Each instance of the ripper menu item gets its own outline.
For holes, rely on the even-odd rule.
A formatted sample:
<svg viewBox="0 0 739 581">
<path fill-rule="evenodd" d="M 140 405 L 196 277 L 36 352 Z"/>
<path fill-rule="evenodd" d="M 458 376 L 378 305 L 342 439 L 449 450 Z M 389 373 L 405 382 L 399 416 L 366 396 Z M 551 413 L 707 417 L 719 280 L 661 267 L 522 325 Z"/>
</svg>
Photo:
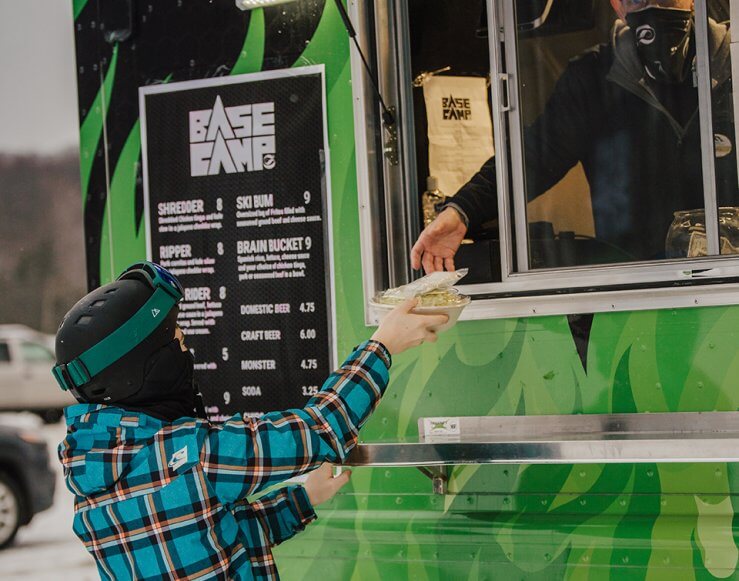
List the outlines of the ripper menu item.
<svg viewBox="0 0 739 581">
<path fill-rule="evenodd" d="M 241 411 L 254 416 L 273 410 L 303 406 L 334 367 L 330 223 L 323 67 L 309 67 L 294 71 L 280 71 L 143 88 L 140 95 L 145 171 L 145 209 L 149 255 L 176 275 L 185 287 L 179 322 L 196 357 L 195 376 L 199 380 L 209 418 L 219 420 Z"/>
</svg>

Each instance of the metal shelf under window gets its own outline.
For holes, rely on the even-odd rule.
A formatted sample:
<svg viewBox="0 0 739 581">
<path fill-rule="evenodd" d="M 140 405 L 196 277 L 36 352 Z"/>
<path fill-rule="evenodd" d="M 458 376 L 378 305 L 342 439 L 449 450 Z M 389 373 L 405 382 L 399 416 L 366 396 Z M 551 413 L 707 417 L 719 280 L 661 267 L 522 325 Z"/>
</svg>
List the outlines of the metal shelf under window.
<svg viewBox="0 0 739 581">
<path fill-rule="evenodd" d="M 464 464 L 539 464 L 739 462 L 739 412 L 681 412 L 677 413 L 650 413 L 549 416 L 494 416 L 423 418 L 419 420 L 420 442 L 360 444 L 350 454 L 347 464 L 355 466 L 396 467 L 405 466 L 417 467 L 432 479 L 435 493 L 445 494 L 449 466 Z"/>
</svg>

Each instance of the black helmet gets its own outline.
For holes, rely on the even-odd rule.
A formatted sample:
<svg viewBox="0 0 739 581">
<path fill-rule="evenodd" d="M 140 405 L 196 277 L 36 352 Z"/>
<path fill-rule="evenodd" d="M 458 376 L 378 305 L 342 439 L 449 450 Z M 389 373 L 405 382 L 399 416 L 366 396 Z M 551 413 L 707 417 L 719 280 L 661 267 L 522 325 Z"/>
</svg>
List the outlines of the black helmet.
<svg viewBox="0 0 739 581">
<path fill-rule="evenodd" d="M 70 391 L 78 401 L 97 403 L 113 403 L 134 395 L 142 386 L 145 375 L 146 363 L 150 355 L 174 339 L 179 304 L 183 295 L 182 287 L 175 277 L 161 267 L 151 262 L 140 262 L 131 266 L 115 281 L 93 291 L 81 299 L 65 316 L 56 335 L 56 365 L 52 372 L 62 388 Z"/>
</svg>

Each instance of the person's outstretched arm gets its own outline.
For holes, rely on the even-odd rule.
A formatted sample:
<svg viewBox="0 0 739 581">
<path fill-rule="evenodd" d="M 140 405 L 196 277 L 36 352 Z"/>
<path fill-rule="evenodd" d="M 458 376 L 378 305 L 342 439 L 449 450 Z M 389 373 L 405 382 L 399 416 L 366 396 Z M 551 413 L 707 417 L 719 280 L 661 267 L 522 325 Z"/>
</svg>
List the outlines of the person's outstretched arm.
<svg viewBox="0 0 739 581">
<path fill-rule="evenodd" d="M 372 339 L 359 345 L 339 368 L 327 379 L 319 393 L 308 401 L 304 408 L 269 413 L 259 419 L 236 419 L 210 427 L 201 449 L 201 463 L 211 484 L 222 502 L 234 502 L 271 485 L 307 471 L 324 461 L 341 463 L 356 443 L 359 431 L 379 402 L 388 384 L 391 355 L 423 342 L 437 340 L 432 329 L 446 321 L 446 316 L 418 315 L 410 312 L 416 301 L 407 301 L 386 316 Z"/>
<path fill-rule="evenodd" d="M 340 463 L 355 445 L 358 432 L 382 396 L 389 380 L 390 355 L 380 342 L 368 341 L 358 346 L 337 371 L 328 378 L 317 395 L 309 400 L 305 408 L 269 413 L 258 419 L 235 419 L 211 427 L 201 453 L 201 462 L 219 497 L 227 501 L 235 501 L 271 485 L 306 471 L 324 461 Z"/>
</svg>

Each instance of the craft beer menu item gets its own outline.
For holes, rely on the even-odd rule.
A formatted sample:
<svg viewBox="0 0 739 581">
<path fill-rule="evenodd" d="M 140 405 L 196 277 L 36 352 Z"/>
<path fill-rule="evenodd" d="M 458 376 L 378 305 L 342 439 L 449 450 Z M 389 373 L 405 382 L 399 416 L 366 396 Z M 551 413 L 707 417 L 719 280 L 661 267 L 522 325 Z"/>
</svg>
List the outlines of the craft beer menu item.
<svg viewBox="0 0 739 581">
<path fill-rule="evenodd" d="M 178 321 L 195 356 L 196 380 L 200 385 L 210 419 L 225 420 L 236 412 L 257 416 L 269 411 L 300 407 L 316 392 L 335 365 L 329 193 L 323 66 L 145 87 L 140 90 L 144 175 L 144 201 L 149 257 L 177 275 L 185 290 Z"/>
</svg>

